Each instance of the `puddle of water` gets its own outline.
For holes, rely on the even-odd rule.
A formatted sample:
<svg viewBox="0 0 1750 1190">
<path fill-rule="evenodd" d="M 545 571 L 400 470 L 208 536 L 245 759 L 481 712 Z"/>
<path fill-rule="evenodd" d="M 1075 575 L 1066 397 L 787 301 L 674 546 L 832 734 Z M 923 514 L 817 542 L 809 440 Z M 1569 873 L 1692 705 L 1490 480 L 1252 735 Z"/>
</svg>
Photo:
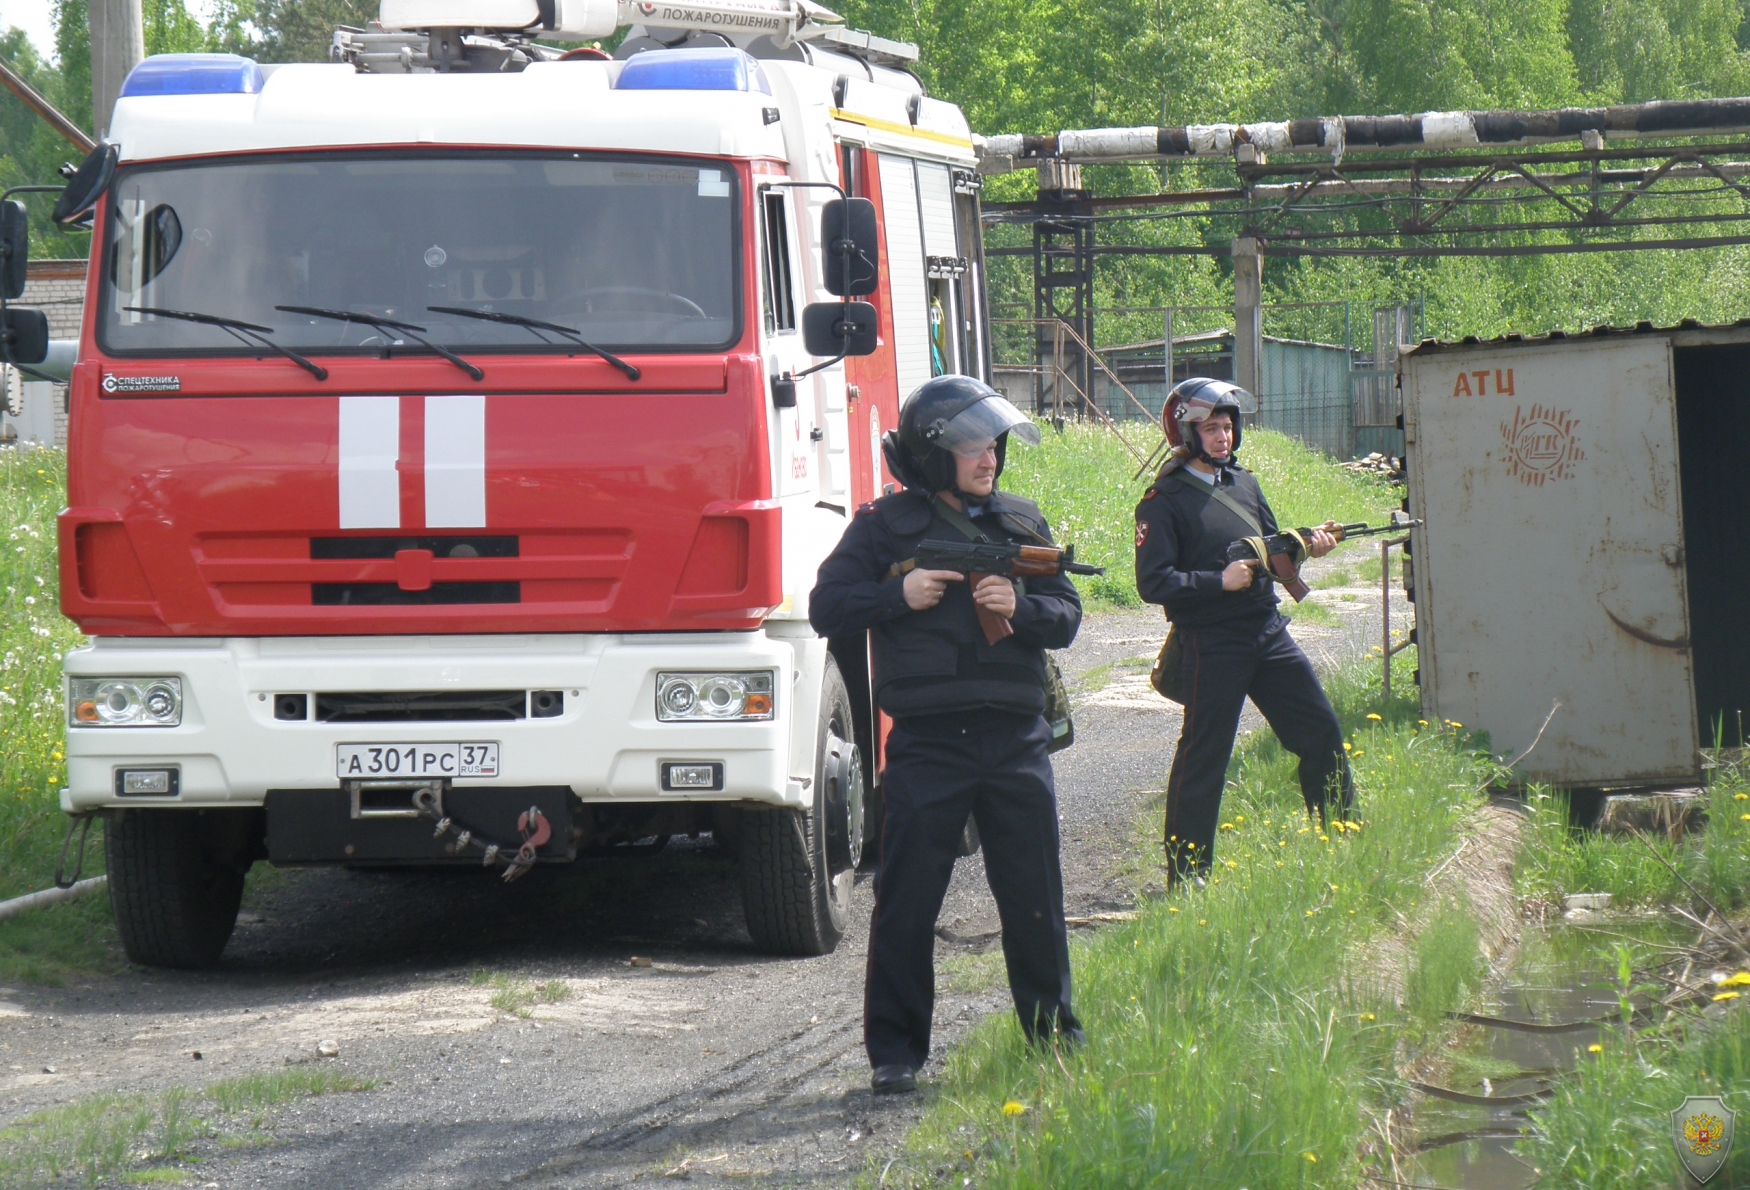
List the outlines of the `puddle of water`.
<svg viewBox="0 0 1750 1190">
<path fill-rule="evenodd" d="M 1562 1026 L 1614 1016 L 1618 1009 L 1615 987 L 1615 946 L 1625 940 L 1575 926 L 1559 925 L 1525 931 L 1516 969 L 1486 995 L 1477 1015 L 1537 1026 Z M 1412 1145 L 1419 1151 L 1401 1168 L 1406 1184 L 1443 1190 L 1524 1190 L 1536 1180 L 1532 1167 L 1513 1151 L 1529 1126 L 1531 1102 L 1459 1103 L 1418 1093 L 1412 1104 L 1409 1125 Z M 1559 1031 L 1514 1029 L 1503 1025 L 1472 1024 L 1450 1054 L 1452 1065 L 1441 1086 L 1466 1096 L 1504 1100 L 1546 1093 L 1561 1074 L 1572 1069 L 1602 1032 L 1597 1024 Z M 1685 940 L 1682 931 L 1662 920 L 1626 921 L 1607 919 L 1599 927 L 1642 942 L 1668 944 Z"/>
</svg>

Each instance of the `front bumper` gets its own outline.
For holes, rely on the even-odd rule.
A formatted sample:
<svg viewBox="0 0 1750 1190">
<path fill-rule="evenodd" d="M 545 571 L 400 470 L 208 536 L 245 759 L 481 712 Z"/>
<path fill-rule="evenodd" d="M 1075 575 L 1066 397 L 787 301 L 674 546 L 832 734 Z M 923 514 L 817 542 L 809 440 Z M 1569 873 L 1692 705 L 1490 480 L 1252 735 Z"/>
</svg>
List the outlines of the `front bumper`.
<svg viewBox="0 0 1750 1190">
<path fill-rule="evenodd" d="M 456 787 L 565 786 L 584 801 L 750 800 L 788 806 L 804 805 L 805 783 L 789 779 L 798 649 L 761 632 L 686 634 L 220 638 L 181 639 L 101 638 L 65 657 L 68 676 L 181 676 L 184 712 L 180 727 L 68 728 L 68 785 L 61 802 L 68 813 L 123 805 L 256 806 L 270 789 L 336 788 L 336 747 L 343 743 L 432 743 L 487 740 L 500 744 L 499 776 L 490 780 L 459 778 Z M 557 717 L 475 722 L 287 722 L 274 718 L 274 698 L 283 693 L 508 690 L 563 690 L 565 710 Z M 776 712 L 772 720 L 747 722 L 659 722 L 654 709 L 657 671 L 776 670 Z M 658 766 L 671 760 L 721 763 L 722 789 L 664 792 Z M 117 796 L 116 774 L 121 769 L 173 765 L 180 774 L 172 796 Z"/>
</svg>

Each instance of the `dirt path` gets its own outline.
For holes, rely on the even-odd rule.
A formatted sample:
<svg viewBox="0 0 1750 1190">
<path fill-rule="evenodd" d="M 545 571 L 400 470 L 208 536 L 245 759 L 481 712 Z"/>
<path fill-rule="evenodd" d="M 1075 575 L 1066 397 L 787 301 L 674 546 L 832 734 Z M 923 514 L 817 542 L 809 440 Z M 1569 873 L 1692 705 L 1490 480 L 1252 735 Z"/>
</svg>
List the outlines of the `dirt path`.
<svg viewBox="0 0 1750 1190">
<path fill-rule="evenodd" d="M 324 1060 L 378 1084 L 372 1092 L 305 1099 L 274 1116 L 266 1145 L 205 1151 L 196 1185 L 320 1188 L 461 1187 L 493 1182 L 536 1187 L 646 1186 L 683 1174 L 694 1184 L 844 1185 L 873 1152 L 893 1151 L 922 1110 L 919 1100 L 877 1101 L 868 1094 L 859 1019 L 870 888 L 858 887 L 851 932 L 831 957 L 779 961 L 753 953 L 741 922 L 734 868 L 706 845 L 672 844 L 663 855 L 539 870 L 509 888 L 471 869 L 446 873 L 293 872 L 267 882 L 253 898 L 219 968 L 195 975 L 138 969 L 64 989 L 0 988 L 0 1123 L 107 1090 L 154 1091 Z M 1082 691 L 1077 746 L 1058 757 L 1067 909 L 1074 916 L 1128 907 L 1121 870 L 1134 856 L 1132 833 L 1143 798 L 1163 784 L 1179 722 L 1177 710 L 1146 690 L 1146 673 L 1165 628 L 1156 609 L 1089 616 L 1077 645 L 1061 659 Z M 938 1057 L 985 1014 L 1010 1011 L 995 952 L 997 921 L 978 856 L 958 865 L 939 928 Z M 1366 648 L 1361 609 L 1331 625 L 1300 624 L 1295 633 L 1327 660 Z M 524 1005 L 528 1018 L 501 1011 L 491 999 L 540 985 L 557 1001 Z M 338 1041 L 338 1058 L 316 1057 L 320 1040 Z"/>
</svg>

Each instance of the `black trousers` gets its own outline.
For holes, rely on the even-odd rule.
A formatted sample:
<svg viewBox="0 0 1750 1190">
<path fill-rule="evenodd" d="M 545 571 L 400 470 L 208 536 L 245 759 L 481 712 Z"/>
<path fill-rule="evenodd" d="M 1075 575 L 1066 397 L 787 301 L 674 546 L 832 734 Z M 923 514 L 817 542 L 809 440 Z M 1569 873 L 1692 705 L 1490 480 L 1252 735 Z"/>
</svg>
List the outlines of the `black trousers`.
<svg viewBox="0 0 1750 1190">
<path fill-rule="evenodd" d="M 976 819 L 988 878 L 999 912 L 1009 983 L 1024 1032 L 1034 1040 L 1079 1027 L 1071 1011 L 1070 967 L 1063 913 L 1057 810 L 1052 769 L 1046 751 L 1049 729 L 1042 718 L 987 710 L 953 715 L 909 717 L 895 721 L 886 748 L 884 827 L 866 974 L 865 1045 L 872 1066 L 899 1064 L 920 1068 L 929 1054 L 934 997 L 934 931 L 969 812 Z"/>
<path fill-rule="evenodd" d="M 1338 720 L 1307 658 L 1287 630 L 1288 620 L 1273 613 L 1267 621 L 1179 630 L 1183 639 L 1186 700 L 1183 728 L 1169 777 L 1164 832 L 1171 873 L 1175 877 L 1206 871 L 1212 860 L 1225 777 L 1245 699 L 1250 696 L 1285 748 L 1299 758 L 1298 776 L 1306 807 L 1323 821 L 1328 803 L 1335 801 L 1339 816 L 1346 816 L 1353 802 L 1353 787 Z"/>
</svg>

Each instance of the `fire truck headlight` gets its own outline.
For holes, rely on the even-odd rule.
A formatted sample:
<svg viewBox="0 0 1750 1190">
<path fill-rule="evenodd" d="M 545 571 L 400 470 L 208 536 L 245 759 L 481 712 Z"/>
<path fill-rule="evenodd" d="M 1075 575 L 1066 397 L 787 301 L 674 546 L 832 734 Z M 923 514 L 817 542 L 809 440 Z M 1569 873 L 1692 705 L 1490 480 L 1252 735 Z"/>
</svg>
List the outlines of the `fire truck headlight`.
<svg viewBox="0 0 1750 1190">
<path fill-rule="evenodd" d="M 140 726 L 145 727 L 171 727 L 180 725 L 182 706 L 181 680 L 175 677 L 69 678 L 67 710 L 69 726 L 90 727 Z"/>
<path fill-rule="evenodd" d="M 774 689 L 776 675 L 772 670 L 734 673 L 659 673 L 657 679 L 657 716 L 662 721 L 740 721 L 773 719 L 775 711 Z"/>
</svg>

